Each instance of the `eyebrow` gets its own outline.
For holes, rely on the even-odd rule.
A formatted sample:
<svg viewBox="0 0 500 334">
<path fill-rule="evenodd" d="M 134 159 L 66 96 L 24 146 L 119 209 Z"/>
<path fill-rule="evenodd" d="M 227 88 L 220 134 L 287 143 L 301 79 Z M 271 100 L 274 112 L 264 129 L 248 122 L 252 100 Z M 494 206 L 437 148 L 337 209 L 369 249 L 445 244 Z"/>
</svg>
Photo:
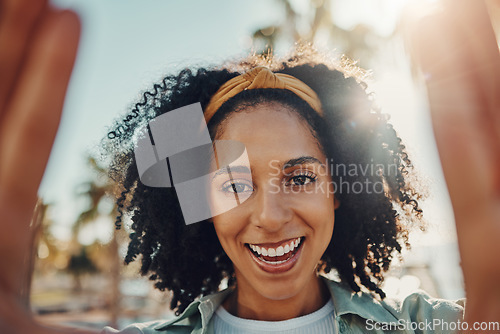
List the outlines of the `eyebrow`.
<svg viewBox="0 0 500 334">
<path fill-rule="evenodd" d="M 250 169 L 246 166 L 242 165 L 238 165 L 236 166 L 228 166 L 221 168 L 215 172 L 212 179 L 213 179 L 218 176 L 223 174 L 238 173 L 246 173 L 251 174 L 251 173 Z"/>
<path fill-rule="evenodd" d="M 323 166 L 324 164 L 318 159 L 314 157 L 310 156 L 301 156 L 301 157 L 290 159 L 285 162 L 280 164 L 280 167 L 284 170 L 298 165 L 311 164 L 315 163 Z M 212 180 L 218 176 L 223 174 L 240 173 L 246 173 L 251 174 L 251 170 L 247 166 L 241 165 L 233 166 L 228 167 L 228 166 L 221 168 L 214 173 Z"/>
<path fill-rule="evenodd" d="M 314 157 L 310 156 L 303 156 L 301 157 L 295 158 L 288 160 L 280 165 L 283 170 L 292 167 L 299 165 L 310 164 L 316 163 L 322 165 L 324 165 L 320 160 Z"/>
</svg>

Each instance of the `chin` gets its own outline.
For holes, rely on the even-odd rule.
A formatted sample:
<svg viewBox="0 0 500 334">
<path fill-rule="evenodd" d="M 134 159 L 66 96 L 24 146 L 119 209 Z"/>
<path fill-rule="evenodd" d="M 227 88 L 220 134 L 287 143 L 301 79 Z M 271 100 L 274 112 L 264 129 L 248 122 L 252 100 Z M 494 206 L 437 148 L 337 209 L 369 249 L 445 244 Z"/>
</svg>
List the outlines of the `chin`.
<svg viewBox="0 0 500 334">
<path fill-rule="evenodd" d="M 275 279 L 269 282 L 258 283 L 258 286 L 254 286 L 254 288 L 259 294 L 268 299 L 277 301 L 281 300 L 285 300 L 293 297 L 299 293 L 303 289 L 306 284 L 304 278 L 296 278 L 294 279 Z"/>
</svg>

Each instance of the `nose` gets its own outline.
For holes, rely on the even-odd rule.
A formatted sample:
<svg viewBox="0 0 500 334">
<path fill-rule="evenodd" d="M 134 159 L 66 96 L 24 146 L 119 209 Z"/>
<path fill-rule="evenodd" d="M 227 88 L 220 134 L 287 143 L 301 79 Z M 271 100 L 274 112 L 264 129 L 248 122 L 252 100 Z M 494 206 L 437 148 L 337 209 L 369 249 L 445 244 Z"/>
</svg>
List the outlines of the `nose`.
<svg viewBox="0 0 500 334">
<path fill-rule="evenodd" d="M 293 212 L 286 198 L 285 194 L 272 187 L 266 187 L 265 189 L 261 188 L 257 192 L 255 200 L 255 207 L 252 212 L 251 219 L 252 224 L 257 227 L 263 229 L 270 233 L 276 232 L 283 228 L 284 225 L 291 221 L 293 216 Z"/>
</svg>

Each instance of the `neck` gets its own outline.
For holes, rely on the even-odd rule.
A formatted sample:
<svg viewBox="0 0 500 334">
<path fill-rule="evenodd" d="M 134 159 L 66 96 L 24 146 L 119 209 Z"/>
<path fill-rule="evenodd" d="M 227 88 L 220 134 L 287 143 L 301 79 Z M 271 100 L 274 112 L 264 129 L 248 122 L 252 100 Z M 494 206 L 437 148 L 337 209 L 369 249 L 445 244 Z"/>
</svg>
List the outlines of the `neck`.
<svg viewBox="0 0 500 334">
<path fill-rule="evenodd" d="M 238 284 L 237 287 L 226 300 L 223 304 L 224 308 L 230 313 L 240 318 L 264 321 L 279 321 L 286 320 L 309 314 L 319 309 L 327 303 L 330 297 L 328 289 L 320 277 L 314 275 L 303 289 L 297 294 L 288 298 L 278 300 L 266 298 L 250 287 L 245 284 Z"/>
</svg>

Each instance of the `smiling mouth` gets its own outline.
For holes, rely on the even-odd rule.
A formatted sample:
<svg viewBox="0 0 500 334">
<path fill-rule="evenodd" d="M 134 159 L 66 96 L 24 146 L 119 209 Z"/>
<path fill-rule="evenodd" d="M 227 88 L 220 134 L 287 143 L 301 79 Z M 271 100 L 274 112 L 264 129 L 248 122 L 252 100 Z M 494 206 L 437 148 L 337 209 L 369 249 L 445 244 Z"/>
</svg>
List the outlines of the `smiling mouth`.
<svg viewBox="0 0 500 334">
<path fill-rule="evenodd" d="M 288 262 L 295 258 L 297 254 L 302 247 L 305 237 L 299 237 L 282 243 L 276 247 L 265 247 L 264 245 L 258 246 L 260 245 L 250 244 L 246 243 L 245 245 L 256 259 L 263 264 L 273 266 L 278 266 L 282 267 Z"/>
</svg>

